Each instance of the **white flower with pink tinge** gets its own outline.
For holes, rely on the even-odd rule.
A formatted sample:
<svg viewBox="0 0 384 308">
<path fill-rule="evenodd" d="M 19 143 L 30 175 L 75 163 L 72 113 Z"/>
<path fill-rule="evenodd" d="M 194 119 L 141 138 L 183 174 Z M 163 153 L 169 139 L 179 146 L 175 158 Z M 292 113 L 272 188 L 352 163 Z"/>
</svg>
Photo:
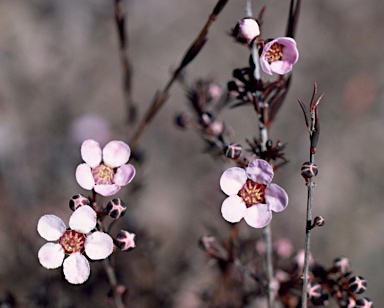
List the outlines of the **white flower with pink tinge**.
<svg viewBox="0 0 384 308">
<path fill-rule="evenodd" d="M 284 210 L 288 204 L 288 196 L 283 188 L 275 184 L 271 183 L 274 174 L 272 168 L 268 162 L 260 159 L 257 159 L 250 162 L 246 169 L 234 167 L 227 169 L 222 175 L 220 181 L 220 186 L 222 191 L 229 196 L 223 201 L 221 211 L 224 219 L 232 223 L 239 222 L 243 217 L 249 226 L 256 228 L 262 228 L 269 224 L 272 218 L 272 211 L 276 212 L 280 212 Z"/>
<path fill-rule="evenodd" d="M 115 194 L 120 190 L 121 186 L 124 186 L 131 182 L 134 177 L 136 172 L 134 166 L 127 163 L 130 157 L 131 152 L 129 146 L 125 143 L 121 141 L 111 141 L 102 149 L 96 141 L 90 139 L 84 141 L 81 147 L 81 155 L 85 163 L 79 165 L 76 170 L 76 180 L 81 187 L 87 190 L 93 190 L 97 193 L 104 196 L 110 196 Z"/>
<path fill-rule="evenodd" d="M 106 233 L 98 231 L 90 233 L 96 226 L 97 214 L 90 206 L 81 206 L 73 212 L 69 220 L 70 229 L 67 230 L 65 223 L 58 217 L 54 215 L 44 215 L 39 219 L 37 228 L 39 235 L 48 241 L 58 241 L 58 243 L 50 242 L 43 245 L 38 252 L 38 257 L 42 266 L 48 269 L 52 269 L 59 268 L 62 264 L 65 279 L 72 284 L 82 284 L 87 280 L 90 274 L 90 266 L 88 260 L 83 254 L 84 252 L 91 260 L 101 260 L 107 258 L 113 251 L 114 244 L 112 238 Z M 66 254 L 69 257 L 65 258 Z"/>
</svg>

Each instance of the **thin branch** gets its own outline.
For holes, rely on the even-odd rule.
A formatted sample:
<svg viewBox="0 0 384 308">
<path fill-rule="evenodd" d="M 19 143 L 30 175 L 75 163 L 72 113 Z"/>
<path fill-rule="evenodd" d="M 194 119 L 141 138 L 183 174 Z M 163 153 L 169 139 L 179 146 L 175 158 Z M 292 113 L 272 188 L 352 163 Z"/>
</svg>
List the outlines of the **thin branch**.
<svg viewBox="0 0 384 308">
<path fill-rule="evenodd" d="M 302 296 L 301 300 L 302 304 L 302 308 L 307 308 L 307 293 L 308 277 L 309 267 L 310 247 L 310 243 L 312 219 L 312 209 L 313 191 L 314 185 L 313 178 L 310 178 L 307 183 L 307 207 L 306 218 L 305 245 L 304 249 L 305 253 L 304 260 L 303 275 Z M 314 154 L 310 152 L 310 163 L 314 163 Z"/>
<path fill-rule="evenodd" d="M 195 40 L 187 51 L 181 62 L 179 66 L 175 71 L 170 79 L 162 91 L 158 92 L 155 96 L 150 107 L 145 115 L 143 119 L 140 123 L 130 142 L 129 143 L 132 150 L 135 147 L 140 137 L 160 108 L 162 107 L 169 97 L 169 91 L 174 82 L 178 79 L 183 70 L 197 55 L 201 50 L 207 40 L 207 34 L 209 29 L 212 24 L 216 19 L 218 15 L 224 7 L 228 0 L 219 0 L 216 5 L 209 17 L 206 23 Z"/>
<path fill-rule="evenodd" d="M 131 93 L 131 79 L 132 71 L 127 51 L 128 41 L 127 35 L 125 27 L 125 22 L 126 18 L 124 12 L 122 8 L 122 0 L 115 0 L 114 5 L 114 11 L 116 27 L 119 39 L 119 55 L 121 64 L 122 72 L 122 81 L 123 93 L 125 105 L 127 109 L 127 122 L 132 123 L 135 119 L 135 107 L 132 100 Z"/>
</svg>

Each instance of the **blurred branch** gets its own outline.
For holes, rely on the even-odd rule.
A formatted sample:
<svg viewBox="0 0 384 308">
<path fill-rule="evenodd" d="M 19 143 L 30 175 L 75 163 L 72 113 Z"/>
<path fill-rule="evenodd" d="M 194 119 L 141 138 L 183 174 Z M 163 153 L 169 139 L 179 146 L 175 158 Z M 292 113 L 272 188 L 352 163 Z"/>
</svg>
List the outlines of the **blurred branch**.
<svg viewBox="0 0 384 308">
<path fill-rule="evenodd" d="M 219 0 L 209 17 L 206 23 L 202 29 L 198 36 L 189 48 L 185 54 L 178 67 L 174 72 L 172 76 L 164 88 L 164 89 L 156 93 L 151 105 L 147 111 L 143 119 L 140 123 L 135 133 L 129 143 L 132 150 L 135 147 L 144 130 L 146 129 L 150 122 L 157 113 L 160 108 L 162 107 L 169 97 L 169 91 L 175 80 L 177 80 L 183 70 L 197 55 L 200 52 L 207 40 L 207 34 L 209 29 L 211 25 L 216 19 L 218 15 L 224 7 L 228 0 Z"/>
<path fill-rule="evenodd" d="M 301 0 L 291 0 L 290 5 L 288 20 L 287 27 L 286 36 L 289 37 L 294 38 L 297 26 L 300 13 Z"/>
<path fill-rule="evenodd" d="M 125 22 L 126 18 L 122 8 L 122 0 L 115 0 L 114 4 L 115 12 L 114 11 L 115 17 L 116 27 L 119 39 L 119 54 L 121 63 L 122 71 L 122 83 L 124 99 L 124 102 L 127 109 L 127 122 L 132 123 L 135 119 L 136 109 L 133 103 L 131 95 L 131 79 L 132 71 L 127 51 L 128 40 L 127 35 L 125 28 Z"/>
</svg>

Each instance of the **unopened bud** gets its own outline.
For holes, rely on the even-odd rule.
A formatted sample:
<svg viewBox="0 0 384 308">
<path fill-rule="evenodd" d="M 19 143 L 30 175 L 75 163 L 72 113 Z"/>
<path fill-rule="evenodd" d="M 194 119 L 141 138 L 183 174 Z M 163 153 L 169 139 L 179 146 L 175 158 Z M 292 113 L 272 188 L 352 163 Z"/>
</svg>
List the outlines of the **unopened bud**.
<svg viewBox="0 0 384 308">
<path fill-rule="evenodd" d="M 306 162 L 302 165 L 301 170 L 301 175 L 305 178 L 303 179 L 307 180 L 317 175 L 318 173 L 318 168 L 316 164 L 310 162 Z"/>
<path fill-rule="evenodd" d="M 90 200 L 86 197 L 84 195 L 78 194 L 72 197 L 69 202 L 69 206 L 71 210 L 75 211 L 78 207 L 86 205 L 89 206 L 90 204 Z"/>
<path fill-rule="evenodd" d="M 238 158 L 241 155 L 242 151 L 242 145 L 233 143 L 225 147 L 224 152 L 227 157 L 234 159 Z"/>
<path fill-rule="evenodd" d="M 373 308 L 373 302 L 368 298 L 361 298 L 357 300 L 356 301 L 355 308 Z"/>
<path fill-rule="evenodd" d="M 318 216 L 314 218 L 314 226 L 321 227 L 325 224 L 325 221 L 323 217 L 319 216 Z"/>
<path fill-rule="evenodd" d="M 192 118 L 190 114 L 184 112 L 176 116 L 175 121 L 176 125 L 184 129 L 189 127 L 191 122 L 192 122 Z"/>
<path fill-rule="evenodd" d="M 129 251 L 136 247 L 135 243 L 135 239 L 136 235 L 127 231 L 123 230 L 121 230 L 118 234 L 116 238 L 116 245 L 123 251 Z"/>
<path fill-rule="evenodd" d="M 126 207 L 125 202 L 118 198 L 115 198 L 108 203 L 106 208 L 108 212 L 108 213 L 111 217 L 116 219 L 121 217 L 124 216 L 124 215 L 126 211 Z"/>
<path fill-rule="evenodd" d="M 351 269 L 350 263 L 348 258 L 344 257 L 338 257 L 333 260 L 333 263 L 336 270 L 342 274 L 346 274 L 346 273 L 350 272 L 350 267 Z"/>
<path fill-rule="evenodd" d="M 359 276 L 354 276 L 349 279 L 349 290 L 354 293 L 356 294 L 360 294 L 364 292 L 367 288 L 367 283 L 365 279 L 363 277 Z"/>
<path fill-rule="evenodd" d="M 247 18 L 244 18 L 239 21 L 234 29 L 233 34 L 236 38 L 246 40 L 248 44 L 252 42 L 256 37 L 260 35 L 260 29 L 258 24 L 255 19 L 249 17 L 245 17 Z"/>
<path fill-rule="evenodd" d="M 315 298 L 320 298 L 322 295 L 322 289 L 320 284 L 316 282 L 312 281 L 307 286 L 307 292 L 308 296 L 310 299 Z"/>
</svg>

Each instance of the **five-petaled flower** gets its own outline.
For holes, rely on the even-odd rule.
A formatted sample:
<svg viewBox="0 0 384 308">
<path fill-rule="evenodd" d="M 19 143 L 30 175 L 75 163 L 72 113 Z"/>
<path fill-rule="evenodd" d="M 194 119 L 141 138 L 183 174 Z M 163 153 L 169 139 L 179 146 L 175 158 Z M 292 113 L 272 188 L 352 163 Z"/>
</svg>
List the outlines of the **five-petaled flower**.
<svg viewBox="0 0 384 308">
<path fill-rule="evenodd" d="M 297 61 L 299 57 L 299 53 L 294 39 L 287 37 L 279 37 L 267 43 L 264 47 L 262 53 L 260 57 L 260 64 L 263 71 L 268 74 L 272 75 L 273 72 L 282 75 L 287 73 L 291 71 L 294 65 Z"/>
<path fill-rule="evenodd" d="M 105 196 L 110 196 L 115 194 L 120 190 L 121 186 L 124 186 L 131 182 L 135 175 L 135 168 L 130 164 L 125 164 L 128 162 L 131 152 L 128 145 L 121 141 L 111 141 L 101 150 L 100 144 L 93 140 L 89 139 L 84 141 L 81 147 L 81 155 L 85 163 L 79 165 L 76 170 L 76 180 L 81 187 L 88 190 L 94 189 L 95 192 Z"/>
<path fill-rule="evenodd" d="M 39 234 L 48 241 L 58 241 L 57 243 L 49 242 L 43 245 L 38 252 L 38 257 L 42 266 L 48 269 L 54 269 L 63 265 L 63 270 L 66 280 L 73 284 L 80 284 L 85 282 L 88 278 L 90 274 L 90 266 L 88 260 L 83 254 L 84 252 L 91 260 L 99 260 L 107 258 L 113 251 L 114 244 L 112 238 L 106 233 L 98 231 L 90 233 L 96 226 L 97 213 L 89 206 L 85 205 L 80 207 L 74 211 L 69 220 L 70 229 L 67 229 L 65 223 L 58 217 L 54 215 L 44 215 L 39 219 L 37 229 Z M 65 258 L 66 254 L 69 257 Z"/>
<path fill-rule="evenodd" d="M 226 170 L 222 175 L 220 180 L 220 184 L 222 191 L 229 196 L 223 201 L 221 211 L 224 218 L 231 223 L 239 222 L 243 217 L 249 226 L 256 228 L 261 228 L 269 224 L 272 218 L 272 214 L 271 210 L 275 212 L 280 212 L 284 210 L 288 203 L 288 196 L 284 189 L 275 184 L 271 183 L 274 174 L 272 168 L 268 162 L 260 159 L 257 159 L 250 162 L 248 166 L 245 170 L 238 167 L 233 167 Z"/>
</svg>

